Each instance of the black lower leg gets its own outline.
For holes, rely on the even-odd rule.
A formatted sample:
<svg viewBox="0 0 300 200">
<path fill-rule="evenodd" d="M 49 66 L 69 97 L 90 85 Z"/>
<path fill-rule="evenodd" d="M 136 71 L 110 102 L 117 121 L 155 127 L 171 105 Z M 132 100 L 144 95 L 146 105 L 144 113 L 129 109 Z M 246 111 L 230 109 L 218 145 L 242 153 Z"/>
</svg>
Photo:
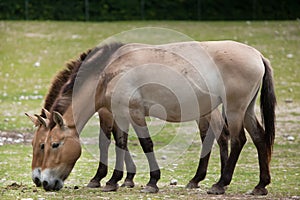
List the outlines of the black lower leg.
<svg viewBox="0 0 300 200">
<path fill-rule="evenodd" d="M 229 132 L 227 128 L 227 126 L 224 126 L 222 130 L 221 134 L 217 141 L 219 146 L 220 157 L 221 163 L 221 175 L 224 171 L 224 170 L 226 163 L 228 159 L 228 144 L 229 136 Z"/>
<path fill-rule="evenodd" d="M 147 185 L 152 187 L 157 188 L 157 183 L 160 178 L 160 170 L 155 157 L 153 150 L 153 143 L 151 138 L 149 137 L 145 138 L 139 138 L 140 143 L 144 152 L 146 155 L 150 168 L 150 179 Z"/>
<path fill-rule="evenodd" d="M 93 188 L 97 188 L 101 186 L 100 182 L 102 179 L 103 178 L 107 175 L 107 165 L 103 164 L 104 163 L 99 162 L 99 165 L 97 171 L 95 175 L 90 181 L 87 186 L 88 187 Z"/>
<path fill-rule="evenodd" d="M 115 139 L 116 143 L 115 149 L 116 153 L 116 159 L 115 168 L 113 174 L 111 178 L 107 183 L 107 185 L 117 185 L 118 181 L 120 181 L 123 177 L 125 154 L 127 147 L 127 136 L 128 138 L 127 132 L 122 131 L 115 123 L 113 129 L 113 135 Z"/>
<path fill-rule="evenodd" d="M 196 173 L 192 179 L 189 181 L 197 185 L 199 182 L 205 178 L 207 171 L 208 163 L 210 155 L 210 152 L 209 154 L 205 156 L 206 157 L 200 159 L 198 167 Z"/>
<path fill-rule="evenodd" d="M 126 164 L 127 175 L 125 180 L 133 180 L 134 177 L 136 173 L 136 167 L 132 158 L 128 150 L 128 148 L 126 148 L 125 157 L 125 166 Z"/>
<path fill-rule="evenodd" d="M 99 136 L 99 143 L 100 155 L 100 159 L 97 171 L 94 177 L 93 177 L 88 185 L 88 187 L 94 188 L 96 187 L 100 187 L 100 181 L 107 175 L 107 171 L 108 155 L 108 150 L 111 140 L 111 132 L 105 130 L 105 126 L 102 125 L 101 128 Z"/>
<path fill-rule="evenodd" d="M 125 180 L 126 181 L 130 180 L 131 181 L 134 179 L 135 173 L 133 173 L 127 172 L 127 174 Z"/>
<path fill-rule="evenodd" d="M 239 136 L 239 139 L 234 141 L 235 140 L 231 141 L 231 152 L 229 157 L 225 165 L 224 170 L 222 174 L 220 179 L 216 185 L 223 187 L 229 185 L 232 179 L 233 173 L 237 162 L 240 154 L 243 147 L 246 142 L 246 139 L 244 129 L 242 129 Z"/>
<path fill-rule="evenodd" d="M 269 159 L 267 153 L 266 154 L 267 150 L 265 143 L 261 142 L 263 143 L 257 143 L 255 144 L 257 148 L 258 153 L 258 157 L 260 169 L 260 180 L 256 188 L 265 188 L 271 181 L 271 179 L 269 167 Z"/>
<path fill-rule="evenodd" d="M 258 121 L 255 117 L 247 117 L 245 121 L 246 121 L 247 129 L 256 147 L 258 153 L 258 157 L 260 170 L 260 178 L 259 182 L 256 186 L 252 192 L 252 194 L 257 195 L 264 195 L 268 194 L 268 190 L 265 187 L 271 182 L 271 178 L 270 173 L 269 164 L 271 157 L 271 152 L 268 148 L 266 144 L 265 134 L 264 130 Z M 254 116 L 255 114 L 250 114 L 247 116 Z"/>
<path fill-rule="evenodd" d="M 97 171 L 95 175 L 92 179 L 91 181 L 96 181 L 98 182 L 102 180 L 102 178 L 103 178 L 107 175 L 108 169 L 107 165 L 103 164 L 104 163 L 99 162 L 99 165 Z"/>
<path fill-rule="evenodd" d="M 193 177 L 189 183 L 188 188 L 193 188 L 197 187 L 199 182 L 205 178 L 207 171 L 208 164 L 210 156 L 211 150 L 214 140 L 215 137 L 214 134 L 209 126 L 209 123 L 206 121 L 202 120 L 200 122 L 198 126 L 199 126 L 202 144 L 202 146 L 199 163 L 198 166 L 195 176 Z"/>
<path fill-rule="evenodd" d="M 160 170 L 158 169 L 159 170 L 151 171 L 150 174 L 150 179 L 148 183 L 147 182 L 147 186 L 156 187 L 157 187 L 157 183 L 160 178 Z"/>
<path fill-rule="evenodd" d="M 112 176 L 108 182 L 107 183 L 107 184 L 114 185 L 118 183 L 118 181 L 120 181 L 122 179 L 123 175 L 123 171 L 120 171 L 115 169 Z"/>
<path fill-rule="evenodd" d="M 128 150 L 128 148 L 126 148 L 125 157 L 125 162 L 127 173 L 126 177 L 123 184 L 122 183 L 121 187 L 126 187 L 131 188 L 135 186 L 133 185 L 135 185 L 133 180 L 136 173 L 136 167 L 130 154 Z"/>
</svg>

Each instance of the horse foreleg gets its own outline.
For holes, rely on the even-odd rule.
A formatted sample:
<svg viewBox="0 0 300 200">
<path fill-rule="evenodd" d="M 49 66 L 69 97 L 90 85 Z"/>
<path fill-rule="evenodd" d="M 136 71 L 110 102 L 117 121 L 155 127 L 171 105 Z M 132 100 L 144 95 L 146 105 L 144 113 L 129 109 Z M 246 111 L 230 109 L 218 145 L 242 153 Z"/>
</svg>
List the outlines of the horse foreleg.
<svg viewBox="0 0 300 200">
<path fill-rule="evenodd" d="M 111 131 L 101 124 L 100 132 L 99 137 L 99 143 L 100 155 L 100 159 L 97 171 L 95 176 L 92 178 L 87 186 L 88 187 L 92 188 L 96 188 L 101 186 L 100 181 L 107 175 L 108 169 L 108 149 L 111 142 Z"/>
<path fill-rule="evenodd" d="M 134 185 L 133 179 L 136 173 L 136 167 L 133 160 L 131 155 L 127 147 L 126 146 L 125 159 L 125 163 L 126 167 L 127 175 L 124 182 L 121 186 L 122 187 L 126 187 L 130 188 L 134 187 L 135 183 Z"/>
<path fill-rule="evenodd" d="M 102 191 L 106 192 L 111 191 L 116 191 L 118 188 L 118 181 L 122 180 L 124 168 L 125 153 L 127 149 L 127 145 L 128 133 L 129 123 L 126 123 L 126 121 L 121 122 L 120 121 L 116 120 L 118 121 L 114 121 L 113 129 L 113 133 L 115 140 L 116 144 L 115 148 L 116 154 L 116 158 L 115 169 L 114 169 L 112 177 L 110 179 L 106 184 Z M 119 127 L 117 122 L 120 122 L 122 125 L 122 127 Z"/>
</svg>

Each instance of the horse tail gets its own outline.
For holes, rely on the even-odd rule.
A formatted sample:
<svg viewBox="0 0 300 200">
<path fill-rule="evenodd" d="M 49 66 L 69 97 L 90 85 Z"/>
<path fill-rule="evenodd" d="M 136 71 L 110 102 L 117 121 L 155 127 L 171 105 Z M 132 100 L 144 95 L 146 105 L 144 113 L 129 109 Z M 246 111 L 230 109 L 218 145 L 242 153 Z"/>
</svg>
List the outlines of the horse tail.
<svg viewBox="0 0 300 200">
<path fill-rule="evenodd" d="M 266 140 L 268 154 L 270 160 L 275 137 L 275 113 L 276 99 L 273 80 L 272 69 L 270 63 L 267 59 L 262 56 L 262 60 L 265 68 L 265 72 L 263 78 L 260 101 L 261 114 L 262 122 L 265 128 L 265 142 Z"/>
</svg>

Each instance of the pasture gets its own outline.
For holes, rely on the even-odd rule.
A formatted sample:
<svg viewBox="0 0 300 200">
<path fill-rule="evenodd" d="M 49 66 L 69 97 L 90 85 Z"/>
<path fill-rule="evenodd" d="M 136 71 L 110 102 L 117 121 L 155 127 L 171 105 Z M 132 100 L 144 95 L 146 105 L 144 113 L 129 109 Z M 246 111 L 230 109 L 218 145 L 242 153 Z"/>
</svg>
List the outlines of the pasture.
<svg viewBox="0 0 300 200">
<path fill-rule="evenodd" d="M 34 22 L 0 21 L 0 189 L 1 199 L 87 199 L 233 199 L 300 199 L 300 102 L 300 21 L 225 22 L 187 22 L 183 21 L 111 22 L 94 23 L 74 22 Z M 197 190 L 185 190 L 185 186 L 195 173 L 201 145 L 195 122 L 182 124 L 162 124 L 159 120 L 151 119 L 150 131 L 153 136 L 155 148 L 159 152 L 157 158 L 162 165 L 162 177 L 158 184 L 160 192 L 156 194 L 143 194 L 139 192 L 142 186 L 147 183 L 149 177 L 142 152 L 133 130 L 129 134 L 129 149 L 133 153 L 137 165 L 136 186 L 132 189 L 120 188 L 118 192 L 104 193 L 99 189 L 90 189 L 85 187 L 96 171 L 98 163 L 97 137 L 99 128 L 96 116 L 91 120 L 82 133 L 83 153 L 61 191 L 57 192 L 46 192 L 40 188 L 36 188 L 31 179 L 31 168 L 32 148 L 27 139 L 34 130 L 30 121 L 25 117 L 24 112 L 39 113 L 42 106 L 44 97 L 56 72 L 64 67 L 64 63 L 71 59 L 75 58 L 82 52 L 97 45 L 106 38 L 124 31 L 142 27 L 162 27 L 178 31 L 198 41 L 213 40 L 233 40 L 248 44 L 258 49 L 266 58 L 270 59 L 274 71 L 275 85 L 278 103 L 277 110 L 276 136 L 271 165 L 272 183 L 268 186 L 269 194 L 264 197 L 253 197 L 245 194 L 258 183 L 259 174 L 256 150 L 249 136 L 247 142 L 240 156 L 232 181 L 227 190 L 225 195 L 217 196 L 209 196 L 205 193 L 210 186 L 218 180 L 220 173 L 218 146 L 214 144 L 206 178 Z M 172 142 L 181 128 L 190 142 L 175 158 L 163 151 L 164 147 Z M 109 175 L 101 182 L 102 186 L 109 179 L 113 168 L 114 152 L 112 144 L 110 150 L 110 158 Z M 169 184 L 173 178 L 179 183 L 175 186 Z"/>
</svg>

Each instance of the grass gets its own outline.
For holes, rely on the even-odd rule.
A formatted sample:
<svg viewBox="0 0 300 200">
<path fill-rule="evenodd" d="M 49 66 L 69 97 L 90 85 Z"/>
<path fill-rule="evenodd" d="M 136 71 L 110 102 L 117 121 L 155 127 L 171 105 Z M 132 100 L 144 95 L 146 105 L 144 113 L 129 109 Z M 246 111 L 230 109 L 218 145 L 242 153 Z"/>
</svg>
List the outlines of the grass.
<svg viewBox="0 0 300 200">
<path fill-rule="evenodd" d="M 88 194 L 90 198 L 124 199 L 126 196 L 129 199 L 145 199 L 149 198 L 154 199 L 176 199 L 179 195 L 183 195 L 183 198 L 188 198 L 193 199 L 197 198 L 204 199 L 208 198 L 205 191 L 219 178 L 219 161 L 218 148 L 215 146 L 212 153 L 207 177 L 201 184 L 201 188 L 197 190 L 185 190 L 184 186 L 194 174 L 197 164 L 199 158 L 194 156 L 199 149 L 199 141 L 191 145 L 187 151 L 180 156 L 179 160 L 174 163 L 179 165 L 171 165 L 162 169 L 162 178 L 159 182 L 159 186 L 162 190 L 157 194 L 148 195 L 139 193 L 141 186 L 145 184 L 148 179 L 148 173 L 139 169 L 135 179 L 137 186 L 133 189 L 126 189 L 122 188 L 116 193 L 103 193 L 98 189 L 89 189 L 84 187 L 96 171 L 97 162 L 85 146 L 82 155 L 65 184 L 65 188 L 58 192 L 46 192 L 40 188 L 36 188 L 32 182 L 30 177 L 31 147 L 28 145 L 5 145 L 0 147 L 1 155 L 1 165 L 0 172 L 2 175 L 0 182 L 0 193 L 2 193 L 2 199 L 21 198 L 31 198 L 36 199 L 40 197 L 48 199 L 59 198 L 85 199 Z M 298 144 L 294 143 L 285 143 L 287 144 L 275 145 L 272 166 L 272 183 L 268 188 L 270 193 L 266 198 L 275 199 L 285 197 L 299 196 L 300 179 L 299 164 L 299 149 Z M 255 149 L 252 143 L 248 142 L 244 148 L 240 157 L 232 182 L 223 198 L 230 198 L 234 197 L 245 198 L 251 198 L 251 196 L 242 196 L 254 187 L 258 180 L 258 172 L 257 157 Z M 178 179 L 178 186 L 168 186 L 171 179 Z M 17 183 L 21 186 L 13 187 L 8 187 L 13 183 Z M 130 145 L 130 150 L 139 151 L 134 146 Z M 102 181 L 104 185 L 109 176 Z M 76 185 L 80 188 L 78 190 L 74 189 Z M 143 163 L 137 162 L 138 167 Z M 112 173 L 111 164 L 109 175 Z"/>
<path fill-rule="evenodd" d="M 196 40 L 221 40 L 228 39 L 243 42 L 255 47 L 271 60 L 274 71 L 276 90 L 278 101 L 278 111 L 277 132 L 272 163 L 272 183 L 268 188 L 270 193 L 266 198 L 273 199 L 300 196 L 300 161 L 299 131 L 300 111 L 299 107 L 300 99 L 300 82 L 299 77 L 300 71 L 300 21 L 236 22 L 191 22 L 179 21 L 113 22 L 92 23 L 76 22 L 36 22 L 0 21 L 0 130 L 21 132 L 25 134 L 33 131 L 31 122 L 24 116 L 24 112 L 39 113 L 43 104 L 42 100 L 48 89 L 52 78 L 58 70 L 62 68 L 65 62 L 75 57 L 82 52 L 97 45 L 106 38 L 123 31 L 141 27 L 162 27 L 178 31 Z M 194 174 L 197 167 L 200 143 L 194 123 L 186 125 L 193 128 L 189 136 L 193 138 L 192 143 L 187 144 L 184 152 L 174 152 L 175 157 L 167 153 L 167 161 L 161 158 L 166 154 L 162 149 L 176 140 L 178 125 L 168 124 L 159 133 L 153 136 L 158 160 L 162 167 L 162 178 L 159 183 L 161 190 L 158 194 L 146 195 L 139 193 L 140 187 L 148 181 L 148 174 L 144 157 L 133 133 L 130 134 L 130 150 L 136 155 L 135 159 L 139 172 L 136 177 L 137 188 L 131 189 L 122 189 L 117 193 L 101 193 L 99 189 L 88 189 L 84 187 L 96 172 L 98 152 L 97 145 L 84 145 L 83 153 L 66 183 L 66 188 L 58 192 L 46 192 L 34 186 L 31 180 L 31 171 L 30 166 L 32 153 L 30 145 L 6 145 L 0 146 L 0 187 L 1 199 L 43 198 L 50 199 L 62 198 L 77 199 L 84 199 L 88 196 L 93 199 L 174 199 L 178 198 L 191 199 L 197 198 L 202 199 L 208 198 L 205 192 L 219 177 L 219 162 L 218 147 L 215 146 L 211 158 L 207 177 L 198 190 L 185 190 L 184 186 Z M 259 176 L 256 149 L 249 138 L 240 157 L 232 182 L 227 191 L 227 195 L 213 198 L 247 198 L 242 195 L 256 185 Z M 96 116 L 83 131 L 82 140 L 97 139 L 98 125 Z M 179 185 L 174 187 L 169 185 L 170 179 L 177 179 Z M 153 132 L 160 130 L 160 126 L 154 125 L 149 128 Z M 113 167 L 113 148 L 111 148 L 110 166 Z M 288 135 L 295 136 L 295 141 L 287 141 Z M 286 104 L 285 99 L 291 99 L 292 103 Z M 76 191 L 73 186 L 80 186 Z M 12 183 L 18 183 L 13 187 Z"/>
<path fill-rule="evenodd" d="M 297 21 L 275 22 L 253 22 L 249 23 L 243 22 L 160 22 L 116 22 L 112 23 L 56 22 L 16 22 L 2 21 L 0 24 L 0 40 L 1 44 L 0 55 L 0 104 L 0 129 L 5 130 L 19 130 L 24 131 L 24 127 L 28 127 L 28 121 L 24 117 L 24 112 L 39 112 L 42 105 L 42 98 L 46 93 L 52 78 L 58 70 L 62 68 L 65 62 L 77 56 L 82 52 L 97 45 L 106 38 L 123 31 L 141 27 L 162 27 L 178 31 L 196 40 L 202 41 L 207 40 L 219 40 L 230 39 L 250 44 L 262 52 L 265 56 L 271 60 L 274 70 L 277 96 L 281 102 L 288 98 L 299 103 L 300 96 L 299 71 L 299 51 L 300 41 L 299 37 L 300 29 L 300 23 Z M 40 62 L 40 67 L 35 67 L 36 62 Z"/>
</svg>

